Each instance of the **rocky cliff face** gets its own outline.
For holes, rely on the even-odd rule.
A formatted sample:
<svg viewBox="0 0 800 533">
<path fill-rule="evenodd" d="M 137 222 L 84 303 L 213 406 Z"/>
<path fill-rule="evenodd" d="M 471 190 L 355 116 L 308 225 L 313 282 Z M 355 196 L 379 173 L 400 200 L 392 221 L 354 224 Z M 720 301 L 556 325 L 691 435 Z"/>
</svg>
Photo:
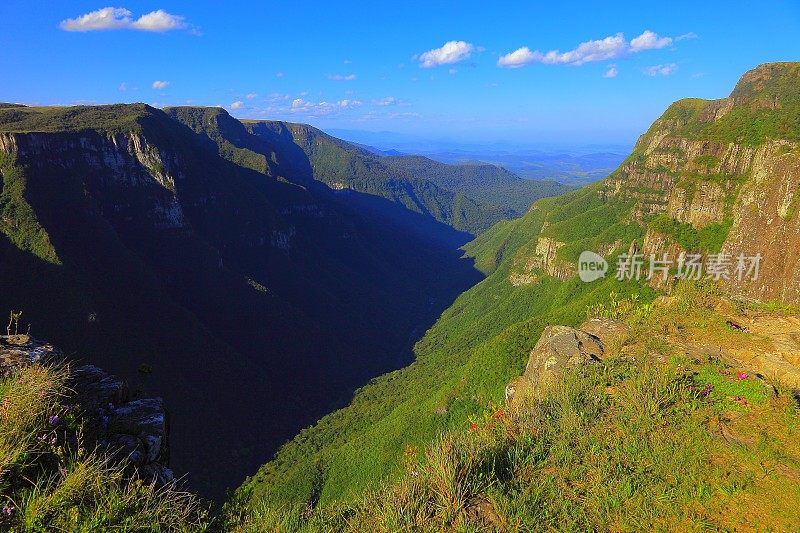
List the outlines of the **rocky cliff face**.
<svg viewBox="0 0 800 533">
<path fill-rule="evenodd" d="M 133 398 L 125 382 L 93 365 L 84 365 L 73 368 L 67 383 L 70 393 L 63 401 L 69 413 L 83 421 L 82 446 L 91 449 L 96 447 L 108 452 L 111 457 L 128 468 L 129 474 L 139 476 L 148 482 L 164 485 L 176 478 L 169 466 L 168 431 L 167 415 L 161 398 Z M 25 335 L 0 336 L 0 376 L 4 377 L 17 371 L 24 366 L 42 364 L 63 364 L 64 354 L 52 345 Z M 50 424 L 58 426 L 58 416 Z"/>
<path fill-rule="evenodd" d="M 54 165 L 63 173 L 79 172 L 103 177 L 93 183 L 95 191 L 124 188 L 147 192 L 147 205 L 135 205 L 136 216 L 147 216 L 155 227 L 166 229 L 188 228 L 184 213 L 175 193 L 177 181 L 184 179 L 180 156 L 174 152 L 170 153 L 151 144 L 140 133 L 105 133 L 95 132 L 73 133 L 0 133 L 0 151 L 9 155 L 15 164 L 34 170 L 49 170 Z M 115 213 L 131 208 L 130 202 L 118 201 L 109 206 Z"/>
<path fill-rule="evenodd" d="M 722 280 L 733 294 L 744 298 L 800 302 L 800 156 L 800 63 L 765 64 L 744 75 L 728 98 L 712 101 L 689 99 L 676 102 L 641 137 L 625 162 L 598 187 L 597 194 L 608 210 L 623 205 L 627 221 L 640 228 L 643 234 L 636 237 L 645 258 L 666 254 L 675 261 L 680 253 L 723 254 L 735 264 L 737 256 L 760 257 L 760 272 L 756 280 L 740 280 L 735 276 Z M 569 241 L 549 229 L 545 220 L 535 249 L 525 267 L 562 279 L 574 274 L 575 251 L 564 247 Z M 584 239 L 604 256 L 617 249 L 609 238 L 590 239 L 592 229 L 600 236 L 606 229 L 582 222 L 590 213 L 575 217 L 574 224 L 587 224 L 587 230 L 570 234 L 573 239 Z M 522 274 L 514 273 L 514 283 L 520 284 Z"/>
</svg>

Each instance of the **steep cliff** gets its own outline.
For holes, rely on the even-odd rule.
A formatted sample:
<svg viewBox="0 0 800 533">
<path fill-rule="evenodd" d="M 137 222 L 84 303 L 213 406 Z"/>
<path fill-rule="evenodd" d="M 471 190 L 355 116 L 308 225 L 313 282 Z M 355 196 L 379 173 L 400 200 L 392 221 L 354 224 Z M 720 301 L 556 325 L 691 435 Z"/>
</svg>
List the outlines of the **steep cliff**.
<svg viewBox="0 0 800 533">
<path fill-rule="evenodd" d="M 188 472 L 192 486 L 217 499 L 293 433 L 345 402 L 353 390 L 377 375 L 407 362 L 409 334 L 431 323 L 438 311 L 479 276 L 455 248 L 464 238 L 446 225 L 435 226 L 448 238 L 426 241 L 302 185 L 303 175 L 291 180 L 282 176 L 283 145 L 254 138 L 229 116 L 207 110 L 199 120 L 219 119 L 219 144 L 151 106 L 135 104 L 60 108 L 9 107 L 0 109 L 0 309 L 23 309 L 36 334 L 49 337 L 69 353 L 78 350 L 99 365 L 167 401 L 174 412 L 172 462 L 180 476 Z M 270 424 L 257 423 L 266 403 L 272 406 Z M 203 412 L 203 424 L 195 424 L 195 413 Z M 216 449 L 236 449 L 221 458 Z M 245 149 L 235 145 L 243 141 L 256 143 Z"/>
<path fill-rule="evenodd" d="M 638 141 L 632 155 L 606 182 L 605 195 L 634 201 L 633 217 L 648 226 L 643 246 L 645 255 L 669 252 L 674 258 L 682 251 L 726 254 L 731 257 L 760 255 L 762 268 L 758 281 L 748 282 L 732 279 L 727 283 L 734 294 L 755 299 L 800 302 L 800 220 L 796 209 L 800 191 L 800 63 L 774 63 L 760 66 L 744 75 L 728 98 L 710 101 L 688 99 L 674 103 Z"/>
<path fill-rule="evenodd" d="M 689 98 L 675 103 L 640 137 L 631 155 L 606 180 L 577 194 L 570 210 L 549 210 L 544 202 L 538 209 L 546 210 L 536 245 L 519 249 L 511 283 L 533 283 L 543 273 L 563 280 L 575 274 L 578 255 L 582 250 L 594 250 L 613 264 L 618 254 L 627 251 L 632 238 L 646 265 L 651 256 L 661 259 L 666 255 L 672 262 L 672 271 L 675 275 L 680 254 L 700 254 L 704 262 L 716 256 L 729 263 L 723 280 L 733 295 L 764 301 L 800 302 L 800 217 L 796 214 L 800 191 L 800 65 L 794 62 L 763 65 L 744 75 L 728 98 L 710 101 Z M 734 274 L 738 257 L 760 259 L 757 279 L 742 279 Z M 652 281 L 655 286 L 665 287 L 664 279 Z"/>
</svg>

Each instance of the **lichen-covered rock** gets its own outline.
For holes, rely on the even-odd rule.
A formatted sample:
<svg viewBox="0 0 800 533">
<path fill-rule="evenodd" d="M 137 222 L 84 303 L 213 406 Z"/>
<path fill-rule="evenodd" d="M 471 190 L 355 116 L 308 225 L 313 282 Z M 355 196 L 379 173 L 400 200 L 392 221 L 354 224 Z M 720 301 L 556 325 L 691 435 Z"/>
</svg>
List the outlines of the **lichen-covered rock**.
<svg viewBox="0 0 800 533">
<path fill-rule="evenodd" d="M 36 340 L 28 335 L 4 335 L 0 337 L 0 376 L 6 376 L 12 373 L 19 367 L 33 364 L 45 359 L 51 359 L 64 357 L 62 353 L 50 344 Z"/>
<path fill-rule="evenodd" d="M 604 353 L 603 344 L 597 336 L 578 329 L 566 326 L 548 326 L 543 332 L 539 340 L 531 352 L 523 376 L 511 382 L 506 388 L 506 398 L 508 402 L 513 398 L 539 394 L 549 388 L 567 368 L 587 364 L 602 358 Z"/>
<path fill-rule="evenodd" d="M 136 473 L 147 481 L 163 485 L 175 478 L 168 466 L 168 456 L 166 444 L 168 433 L 167 415 L 161 398 L 130 399 L 129 389 L 124 382 L 93 365 L 86 365 L 72 369 L 66 386 L 73 393 L 63 401 L 75 409 L 85 422 L 85 445 L 107 450 L 114 459 L 130 466 Z M 0 336 L 0 371 L 5 376 L 21 367 L 42 363 L 63 361 L 64 354 L 51 345 L 25 335 Z"/>
<path fill-rule="evenodd" d="M 586 321 L 580 326 L 580 330 L 593 336 L 600 340 L 601 344 L 606 351 L 608 347 L 620 344 L 629 333 L 629 329 L 626 323 L 620 320 L 608 318 L 593 318 Z"/>
</svg>

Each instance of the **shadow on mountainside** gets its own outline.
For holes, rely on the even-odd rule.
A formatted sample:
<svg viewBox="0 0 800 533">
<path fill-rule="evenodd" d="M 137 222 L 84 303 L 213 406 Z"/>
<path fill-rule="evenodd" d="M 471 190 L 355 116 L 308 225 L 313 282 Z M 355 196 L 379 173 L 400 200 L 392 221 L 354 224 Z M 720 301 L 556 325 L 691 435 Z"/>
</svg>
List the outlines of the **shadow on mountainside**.
<svg viewBox="0 0 800 533">
<path fill-rule="evenodd" d="M 185 475 L 190 488 L 218 501 L 273 455 L 281 444 L 328 412 L 346 405 L 355 390 L 376 376 L 411 362 L 412 346 L 459 294 L 482 278 L 458 248 L 469 236 L 387 200 L 360 193 L 339 194 L 318 183 L 305 187 L 280 182 L 211 155 L 199 155 L 175 188 L 187 225 L 174 228 L 155 227 L 146 215 L 148 206 L 167 191 L 152 183 L 134 189 L 108 179 L 106 172 L 81 167 L 76 156 L 74 166 L 45 160 L 27 168 L 26 198 L 48 236 L 62 264 L 52 264 L 18 248 L 4 236 L 0 238 L 0 310 L 22 309 L 34 335 L 52 342 L 81 361 L 91 362 L 127 380 L 141 394 L 163 397 L 170 416 L 170 457 L 177 475 Z M 266 237 L 292 230 L 291 246 L 283 250 Z M 292 173 L 311 167 L 294 153 Z M 189 128 L 181 127 L 176 135 L 185 135 Z"/>
</svg>

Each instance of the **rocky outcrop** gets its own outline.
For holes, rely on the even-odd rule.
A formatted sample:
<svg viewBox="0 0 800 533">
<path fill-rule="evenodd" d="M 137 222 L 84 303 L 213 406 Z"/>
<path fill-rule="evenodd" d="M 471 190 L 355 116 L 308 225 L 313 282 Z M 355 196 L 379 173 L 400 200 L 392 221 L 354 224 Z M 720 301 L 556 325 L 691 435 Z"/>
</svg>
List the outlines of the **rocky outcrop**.
<svg viewBox="0 0 800 533">
<path fill-rule="evenodd" d="M 762 301 L 777 300 L 800 304 L 800 143 L 790 124 L 797 123 L 795 94 L 784 89 L 800 81 L 800 68 L 797 63 L 774 63 L 760 66 L 744 75 L 729 98 L 713 101 L 689 99 L 674 103 L 638 141 L 632 155 L 605 182 L 602 195 L 632 202 L 631 218 L 646 226 L 651 215 L 665 215 L 677 223 L 688 224 L 697 234 L 711 225 L 723 243 L 721 252 L 731 257 L 761 257 L 758 279 L 731 279 L 723 281 L 733 295 Z M 644 255 L 670 253 L 674 258 L 682 250 L 670 235 L 657 234 L 650 229 L 643 249 Z M 787 110 L 778 118 L 764 114 L 764 110 Z M 695 252 L 715 253 L 719 249 L 704 249 Z M 734 109 L 738 113 L 736 121 L 729 120 Z"/>
<path fill-rule="evenodd" d="M 573 263 L 563 261 L 558 258 L 558 251 L 566 244 L 546 236 L 540 236 L 536 242 L 536 246 L 531 255 L 525 256 L 515 261 L 515 267 L 509 275 L 509 282 L 514 286 L 521 286 L 536 283 L 540 278 L 539 274 L 544 273 L 558 279 L 564 280 L 575 274 L 575 267 Z"/>
<path fill-rule="evenodd" d="M 505 395 L 507 401 L 532 395 L 537 396 L 549 389 L 568 368 L 588 364 L 602 359 L 606 351 L 606 347 L 621 341 L 627 332 L 625 324 L 619 321 L 608 319 L 595 319 L 586 322 L 578 329 L 566 326 L 549 326 L 545 328 L 537 343 L 531 352 L 523 375 L 510 383 L 506 388 Z"/>
<path fill-rule="evenodd" d="M 83 447 L 91 448 L 96 447 L 107 450 L 109 454 L 128 468 L 131 474 L 160 485 L 171 482 L 175 477 L 169 466 L 167 415 L 160 398 L 133 399 L 125 383 L 93 365 L 84 365 L 71 370 L 67 385 L 70 395 L 62 401 L 84 421 Z M 4 376 L 11 374 L 21 367 L 40 363 L 61 363 L 65 356 L 51 345 L 25 335 L 0 336 L 0 373 Z"/>
<path fill-rule="evenodd" d="M 756 316 L 739 319 L 743 328 L 760 338 L 766 345 L 759 347 L 745 345 L 729 350 L 727 355 L 759 373 L 768 379 L 778 382 L 795 389 L 800 389 L 800 318 L 793 316 L 780 317 L 774 316 Z"/>
<path fill-rule="evenodd" d="M 111 191 L 124 188 L 141 191 L 149 188 L 148 205 L 139 202 L 134 206 L 138 210 L 147 207 L 147 214 L 156 228 L 173 229 L 186 228 L 187 224 L 183 209 L 175 193 L 176 183 L 184 179 L 181 160 L 177 153 L 167 153 L 149 142 L 144 136 L 138 133 L 87 132 L 83 133 L 12 133 L 0 132 L 0 151 L 9 154 L 17 164 L 32 169 L 43 170 L 45 175 L 57 168 L 59 172 L 69 171 L 87 175 L 97 175 L 97 183 L 94 188 L 105 188 Z M 124 211 L 128 206 L 118 203 L 111 207 L 115 212 Z"/>
</svg>

